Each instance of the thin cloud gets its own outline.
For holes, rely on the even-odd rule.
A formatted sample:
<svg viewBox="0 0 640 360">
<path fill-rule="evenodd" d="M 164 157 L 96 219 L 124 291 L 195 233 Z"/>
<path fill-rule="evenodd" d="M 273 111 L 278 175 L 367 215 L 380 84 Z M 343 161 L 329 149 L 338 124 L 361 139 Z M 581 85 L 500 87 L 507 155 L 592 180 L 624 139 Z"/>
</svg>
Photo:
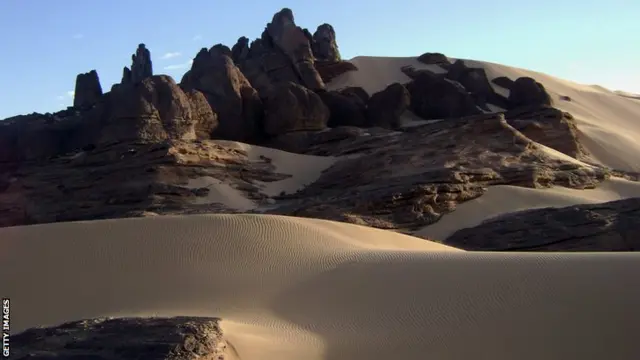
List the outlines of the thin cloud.
<svg viewBox="0 0 640 360">
<path fill-rule="evenodd" d="M 165 70 L 173 70 L 182 69 L 190 67 L 193 62 L 193 60 L 188 60 L 190 61 L 181 64 L 177 64 L 169 65 L 164 67 Z"/>
<path fill-rule="evenodd" d="M 78 34 L 74 34 L 73 37 L 72 35 L 73 39 L 80 39 L 84 38 L 84 35 L 80 33 L 76 33 Z"/>
<path fill-rule="evenodd" d="M 196 35 L 191 39 L 194 41 L 198 41 L 202 39 L 202 35 Z"/>
<path fill-rule="evenodd" d="M 161 56 L 161 59 L 169 59 L 179 57 L 183 55 L 179 52 L 168 52 Z"/>
</svg>

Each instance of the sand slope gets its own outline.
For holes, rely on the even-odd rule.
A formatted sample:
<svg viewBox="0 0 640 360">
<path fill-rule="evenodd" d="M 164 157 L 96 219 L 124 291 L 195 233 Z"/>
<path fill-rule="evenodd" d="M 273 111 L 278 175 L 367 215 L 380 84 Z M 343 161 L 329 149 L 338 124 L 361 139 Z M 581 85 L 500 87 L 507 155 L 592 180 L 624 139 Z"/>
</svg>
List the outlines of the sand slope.
<svg viewBox="0 0 640 360">
<path fill-rule="evenodd" d="M 0 229 L 0 281 L 3 296 L 11 296 L 13 330 L 88 317 L 117 315 L 211 315 L 224 317 L 223 327 L 241 359 L 474 359 L 631 359 L 640 354 L 636 336 L 640 329 L 640 282 L 635 275 L 640 269 L 640 254 L 497 254 L 464 252 L 426 241 L 386 231 L 326 221 L 262 215 L 195 215 L 187 217 L 160 217 L 53 224 Z"/>
</svg>

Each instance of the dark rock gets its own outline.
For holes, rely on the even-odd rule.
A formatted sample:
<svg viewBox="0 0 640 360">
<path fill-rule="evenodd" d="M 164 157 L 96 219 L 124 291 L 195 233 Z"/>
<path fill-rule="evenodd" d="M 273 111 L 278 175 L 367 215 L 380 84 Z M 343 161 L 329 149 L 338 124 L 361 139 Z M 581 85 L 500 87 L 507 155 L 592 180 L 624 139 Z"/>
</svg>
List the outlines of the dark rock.
<svg viewBox="0 0 640 360">
<path fill-rule="evenodd" d="M 103 94 L 98 75 L 96 70 L 91 70 L 90 72 L 77 75 L 76 79 L 74 97 L 74 108 L 88 108 L 96 104 L 102 95 Z"/>
<path fill-rule="evenodd" d="M 265 105 L 265 118 L 264 125 L 266 133 L 271 136 L 276 136 L 295 131 L 307 131 L 322 130 L 326 128 L 330 114 L 329 110 L 322 100 L 319 95 L 308 89 L 294 83 L 287 83 L 277 85 L 267 98 Z"/>
<path fill-rule="evenodd" d="M 247 58 L 249 54 L 249 39 L 243 36 L 238 39 L 236 43 L 231 50 L 232 55 L 231 56 L 235 64 L 242 64 Z"/>
<path fill-rule="evenodd" d="M 149 50 L 146 48 L 145 44 L 139 44 L 135 54 L 132 55 L 131 76 L 131 80 L 133 83 L 137 83 L 148 77 L 152 76 L 153 74 L 151 58 Z"/>
<path fill-rule="evenodd" d="M 448 67 L 451 63 L 449 59 L 443 54 L 439 53 L 432 53 L 428 52 L 419 56 L 417 60 L 422 63 L 429 65 L 440 65 L 444 67 Z"/>
<path fill-rule="evenodd" d="M 411 82 L 407 84 L 407 88 L 411 96 L 411 110 L 417 115 L 425 119 L 435 119 L 452 118 L 478 114 L 482 113 L 477 107 L 474 100 L 468 93 L 463 86 L 458 83 L 449 81 L 440 76 L 434 75 L 427 73 L 421 73 Z"/>
<path fill-rule="evenodd" d="M 348 88 L 341 89 L 340 92 L 344 95 L 348 96 L 353 97 L 360 100 L 365 106 L 370 97 L 368 93 L 361 87 L 346 87 Z"/>
<path fill-rule="evenodd" d="M 338 92 L 332 91 L 318 91 L 317 93 L 330 111 L 330 116 L 327 124 L 329 127 L 348 126 L 353 126 L 362 127 L 366 126 L 366 108 L 359 98 L 355 98 L 351 96 L 344 95 Z"/>
<path fill-rule="evenodd" d="M 333 27 L 329 24 L 326 23 L 319 26 L 313 36 L 313 54 L 316 58 L 318 60 L 330 62 L 339 62 L 341 59 L 336 40 L 336 35 Z"/>
<path fill-rule="evenodd" d="M 496 105 L 502 108 L 508 108 L 508 102 L 506 98 L 496 93 L 491 84 L 484 69 L 480 68 L 468 68 L 462 60 L 457 60 L 450 68 L 446 76 L 446 78 L 460 83 L 472 96 L 475 100 L 476 104 L 485 110 L 491 110 L 486 106 L 489 103 Z"/>
<path fill-rule="evenodd" d="M 197 317 L 177 317 L 173 318 L 127 318 L 82 320 L 63 324 L 54 327 L 29 329 L 21 333 L 11 335 L 11 355 L 17 359 L 48 360 L 60 359 L 91 360 L 155 359 L 176 360 L 214 359 L 223 360 L 230 351 L 218 323 L 220 319 Z"/>
<path fill-rule="evenodd" d="M 529 210 L 506 214 L 486 221 L 475 227 L 459 230 L 447 238 L 443 243 L 467 250 L 488 251 L 640 251 L 640 243 L 636 232 L 640 227 L 640 198 L 628 198 L 604 203 L 579 205 L 560 208 L 548 208 Z"/>
<path fill-rule="evenodd" d="M 100 143 L 131 141 L 161 141 L 167 139 L 181 139 L 186 140 L 207 139 L 218 124 L 217 118 L 202 93 L 194 90 L 183 91 L 174 81 L 171 77 L 164 75 L 146 77 L 141 83 L 120 86 L 115 91 L 110 93 L 102 107 L 97 108 L 95 116 L 103 123 L 98 141 Z"/>
<path fill-rule="evenodd" d="M 570 96 L 562 95 L 560 97 L 559 95 L 559 99 L 563 101 L 568 101 L 568 102 L 572 101 L 571 97 Z"/>
<path fill-rule="evenodd" d="M 341 75 L 350 71 L 357 71 L 358 69 L 355 65 L 350 62 L 346 61 L 331 62 L 325 61 L 316 61 L 315 66 L 322 79 L 326 83 L 328 83 L 337 77 Z"/>
<path fill-rule="evenodd" d="M 266 26 L 266 31 L 272 43 L 285 54 L 293 65 L 293 68 L 301 80 L 301 85 L 313 90 L 324 89 L 324 83 L 314 66 L 314 57 L 312 53 L 311 46 L 302 29 L 295 24 L 293 14 L 290 9 L 286 8 L 275 14 L 271 22 Z"/>
<path fill-rule="evenodd" d="M 510 108 L 516 108 L 524 106 L 552 105 L 552 101 L 550 96 L 542 84 L 529 77 L 521 77 L 516 79 L 510 90 L 509 100 Z"/>
<path fill-rule="evenodd" d="M 392 129 L 398 128 L 401 124 L 401 116 L 409 107 L 411 99 L 409 92 L 402 84 L 397 83 L 393 83 L 383 90 L 372 95 L 367 104 L 367 122 L 369 126 L 375 126 Z"/>
<path fill-rule="evenodd" d="M 226 45 L 220 44 L 215 44 L 210 50 L 209 48 L 209 52 L 213 57 L 222 55 L 227 56 L 232 59 L 232 50 L 227 47 Z"/>
<path fill-rule="evenodd" d="M 506 89 L 511 89 L 514 83 L 514 81 L 507 77 L 503 76 L 495 78 L 492 81 L 493 83 Z"/>
<path fill-rule="evenodd" d="M 231 54 L 228 48 L 215 46 L 208 51 L 203 48 L 195 57 L 191 69 L 182 77 L 181 86 L 185 89 L 194 89 L 203 93 L 210 105 L 218 115 L 219 125 L 212 136 L 216 138 L 254 143 L 262 138 L 262 125 L 263 109 L 262 102 L 257 92 L 227 54 Z"/>
</svg>

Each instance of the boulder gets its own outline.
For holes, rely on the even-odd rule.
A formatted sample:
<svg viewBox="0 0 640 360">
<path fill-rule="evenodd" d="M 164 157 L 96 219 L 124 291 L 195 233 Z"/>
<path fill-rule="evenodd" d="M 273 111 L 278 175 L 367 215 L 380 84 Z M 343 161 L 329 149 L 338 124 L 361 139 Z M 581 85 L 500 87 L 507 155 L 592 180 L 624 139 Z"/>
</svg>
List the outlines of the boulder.
<svg viewBox="0 0 640 360">
<path fill-rule="evenodd" d="M 195 57 L 191 69 L 182 77 L 181 86 L 188 91 L 194 89 L 203 93 L 207 100 L 218 116 L 218 127 L 212 135 L 215 138 L 254 143 L 262 137 L 261 123 L 263 114 L 262 102 L 257 92 L 251 85 L 240 70 L 231 59 L 232 51 L 222 46 L 214 46 L 210 50 L 202 49 Z"/>
<path fill-rule="evenodd" d="M 489 110 L 486 104 L 490 103 L 506 109 L 508 106 L 508 102 L 506 98 L 496 93 L 489 80 L 485 70 L 481 68 L 470 68 L 465 65 L 463 61 L 457 60 L 450 68 L 446 76 L 448 79 L 459 82 L 472 95 L 476 102 L 476 104 L 485 110 Z"/>
<path fill-rule="evenodd" d="M 493 79 L 492 82 L 497 85 L 506 89 L 511 89 L 514 83 L 514 81 L 509 78 L 505 76 L 501 76 Z"/>
<path fill-rule="evenodd" d="M 417 75 L 415 79 L 407 85 L 411 99 L 410 103 L 411 109 L 415 114 L 425 119 L 437 119 L 461 117 L 471 115 L 480 114 L 481 112 L 477 107 L 474 100 L 464 88 L 463 86 L 458 83 L 450 81 L 440 76 L 424 72 Z"/>
<path fill-rule="evenodd" d="M 370 97 L 368 93 L 361 87 L 347 87 L 345 88 L 340 90 L 340 93 L 347 96 L 352 97 L 361 101 L 363 105 L 366 105 Z"/>
<path fill-rule="evenodd" d="M 330 111 L 330 116 L 328 122 L 328 127 L 349 126 L 364 127 L 366 124 L 366 108 L 364 104 L 359 98 L 345 95 L 339 92 L 333 91 L 325 91 L 321 90 L 316 93 L 318 94 Z"/>
<path fill-rule="evenodd" d="M 521 77 L 516 79 L 511 88 L 508 100 L 511 109 L 526 106 L 535 106 L 542 105 L 551 106 L 552 102 L 551 98 L 542 84 L 538 82 L 534 79 L 529 77 Z"/>
<path fill-rule="evenodd" d="M 152 65 L 150 53 L 144 44 L 139 44 L 135 54 L 132 55 L 131 76 L 131 81 L 135 83 L 142 81 L 144 79 L 153 75 Z"/>
<path fill-rule="evenodd" d="M 339 61 L 335 62 L 331 61 L 321 61 L 317 60 L 315 63 L 315 66 L 322 79 L 326 83 L 328 83 L 337 77 L 341 75 L 350 71 L 357 71 L 358 69 L 355 65 L 348 61 Z"/>
<path fill-rule="evenodd" d="M 87 108 L 92 106 L 97 103 L 100 98 L 103 94 L 98 75 L 95 69 L 87 73 L 78 74 L 76 78 L 73 107 L 78 108 Z"/>
<path fill-rule="evenodd" d="M 313 54 L 318 61 L 339 62 L 341 59 L 336 40 L 336 35 L 333 27 L 329 24 L 326 23 L 319 26 L 313 36 L 312 48 Z"/>
<path fill-rule="evenodd" d="M 379 127 L 391 129 L 398 128 L 401 124 L 400 118 L 403 112 L 409 107 L 411 99 L 409 92 L 401 83 L 392 83 L 383 90 L 372 95 L 367 104 L 367 125 L 374 127 Z"/>
<path fill-rule="evenodd" d="M 276 136 L 297 131 L 309 131 L 322 130 L 326 128 L 330 115 L 329 109 L 315 92 L 297 84 L 289 82 L 277 85 L 268 96 L 265 105 L 264 131 L 271 136 Z"/>
<path fill-rule="evenodd" d="M 98 143 L 109 143 L 129 141 L 155 142 L 170 139 L 188 140 L 207 139 L 218 124 L 217 117 L 201 92 L 194 90 L 183 91 L 170 76 L 159 75 L 146 78 L 140 83 L 119 86 L 115 91 L 108 94 L 106 101 L 92 113 L 87 115 L 88 118 L 97 117 L 102 124 Z"/>
<path fill-rule="evenodd" d="M 441 53 L 432 53 L 428 52 L 419 56 L 417 59 L 420 62 L 429 65 L 440 65 L 444 67 L 448 67 L 451 63 L 449 59 L 445 55 Z"/>
</svg>

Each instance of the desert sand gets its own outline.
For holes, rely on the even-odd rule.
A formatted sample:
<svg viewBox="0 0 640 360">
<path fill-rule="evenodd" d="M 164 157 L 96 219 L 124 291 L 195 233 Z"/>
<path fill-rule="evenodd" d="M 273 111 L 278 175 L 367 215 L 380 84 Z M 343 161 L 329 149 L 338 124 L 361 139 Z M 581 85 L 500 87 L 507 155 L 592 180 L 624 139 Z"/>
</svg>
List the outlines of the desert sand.
<svg viewBox="0 0 640 360">
<path fill-rule="evenodd" d="M 185 217 L 161 217 L 52 224 L 0 229 L 2 252 L 0 282 L 13 301 L 12 324 L 15 331 L 38 325 L 56 324 L 66 320 L 102 316 L 196 315 L 221 316 L 223 331 L 242 359 L 420 359 L 426 357 L 442 359 L 531 359 L 552 358 L 631 359 L 640 349 L 635 337 L 640 329 L 640 312 L 630 312 L 640 300 L 640 290 L 633 274 L 640 271 L 639 254 L 498 254 L 460 251 L 424 240 L 382 230 L 318 220 L 259 215 L 196 215 Z M 620 324 L 628 324 L 629 328 L 619 329 Z"/>
<path fill-rule="evenodd" d="M 12 323 L 14 331 L 97 316 L 159 316 L 192 315 L 221 317 L 223 329 L 241 359 L 579 359 L 633 359 L 640 353 L 637 335 L 640 331 L 640 287 L 635 275 L 640 271 L 640 254 L 531 254 L 466 252 L 423 239 L 377 229 L 313 219 L 244 214 L 240 215 L 196 215 L 49 224 L 0 229 L 0 285 L 13 299 Z M 469 61 L 468 65 L 484 67 L 490 76 L 532 76 L 544 84 L 558 106 L 576 116 L 582 142 L 598 163 L 617 169 L 640 172 L 640 102 L 600 88 L 581 85 L 525 70 L 489 63 Z M 595 190 L 528 189 L 505 186 L 491 187 L 483 197 L 463 204 L 435 224 L 420 230 L 418 234 L 440 240 L 457 230 L 509 212 L 533 208 L 601 202 L 640 195 L 639 183 L 613 178 Z M 280 171 L 293 177 L 264 186 L 265 195 L 294 192 L 318 178 L 322 171 L 340 159 L 304 156 L 226 141 L 225 146 L 238 147 L 256 157 L 267 156 Z M 413 58 L 360 57 L 350 60 L 361 70 L 340 75 L 329 87 L 361 86 L 371 93 L 392 83 L 409 81 L 400 69 L 404 65 L 426 68 Z M 193 187 L 212 186 L 211 200 L 243 211 L 257 206 L 225 184 L 202 178 Z M 560 95 L 572 97 L 570 103 L 557 100 Z"/>
</svg>

